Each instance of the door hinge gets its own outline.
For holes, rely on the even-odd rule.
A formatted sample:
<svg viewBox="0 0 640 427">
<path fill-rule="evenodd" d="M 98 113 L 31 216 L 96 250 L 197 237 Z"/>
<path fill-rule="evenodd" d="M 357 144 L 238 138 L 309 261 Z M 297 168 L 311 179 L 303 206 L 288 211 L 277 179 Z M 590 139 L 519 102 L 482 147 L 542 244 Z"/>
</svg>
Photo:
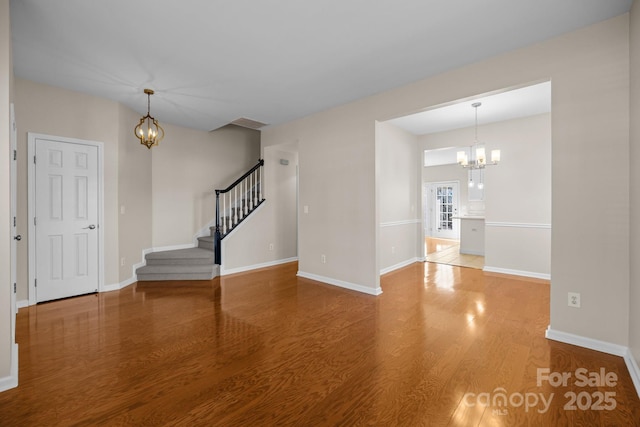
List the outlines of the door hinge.
<svg viewBox="0 0 640 427">
<path fill-rule="evenodd" d="M 13 159 L 14 161 L 17 160 L 17 150 L 13 150 Z"/>
<path fill-rule="evenodd" d="M 37 279 L 34 279 L 34 287 L 37 287 Z"/>
<path fill-rule="evenodd" d="M 35 216 L 34 219 L 34 226 L 37 225 L 37 220 Z"/>
<path fill-rule="evenodd" d="M 13 286 L 14 290 L 14 293 L 17 293 L 17 286 L 15 282 L 14 282 Z"/>
<path fill-rule="evenodd" d="M 36 164 L 36 156 L 34 156 L 34 164 Z"/>
<path fill-rule="evenodd" d="M 17 225 L 16 217 L 14 215 L 13 220 L 13 227 L 16 227 Z"/>
</svg>

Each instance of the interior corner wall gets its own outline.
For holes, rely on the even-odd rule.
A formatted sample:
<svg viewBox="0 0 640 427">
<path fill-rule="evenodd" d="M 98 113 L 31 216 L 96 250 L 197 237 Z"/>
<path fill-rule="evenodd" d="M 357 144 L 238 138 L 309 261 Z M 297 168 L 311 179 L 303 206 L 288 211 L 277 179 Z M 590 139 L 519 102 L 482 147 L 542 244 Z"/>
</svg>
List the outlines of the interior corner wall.
<svg viewBox="0 0 640 427">
<path fill-rule="evenodd" d="M 143 250 L 151 248 L 152 244 L 152 153 L 147 147 L 143 146 L 135 136 L 133 130 L 139 121 L 140 115 L 126 107 L 119 104 L 118 169 L 118 250 L 120 262 L 118 279 L 120 283 L 130 280 L 134 277 L 133 267 L 143 261 Z"/>
<path fill-rule="evenodd" d="M 629 332 L 629 346 L 637 364 L 640 365 L 640 265 L 638 261 L 640 257 L 640 170 L 636 167 L 630 167 L 630 222 L 631 226 L 630 233 L 630 265 Z M 636 165 L 640 163 L 640 105 L 640 3 L 635 0 L 630 13 L 630 144 L 630 165 Z"/>
<path fill-rule="evenodd" d="M 263 174 L 264 183 L 263 187 L 265 201 L 260 208 L 256 211 L 234 231 L 223 240 L 222 263 L 222 273 L 227 274 L 252 268 L 270 265 L 297 258 L 297 178 L 298 156 L 296 151 L 282 149 L 278 146 L 264 147 L 263 154 L 264 163 Z M 283 165 L 280 160 L 286 160 L 289 164 Z"/>
<path fill-rule="evenodd" d="M 201 131 L 168 124 L 164 125 L 165 137 L 157 147 L 152 148 L 152 242 L 154 248 L 177 246 L 193 244 L 196 235 L 215 219 L 215 189 L 225 188 L 258 162 L 260 154 L 260 132 L 231 125 L 209 132 Z"/>
<path fill-rule="evenodd" d="M 119 103 L 110 100 L 22 79 L 15 78 L 15 107 L 18 132 L 18 221 L 17 225 L 18 231 L 23 237 L 23 242 L 28 242 L 27 187 L 28 164 L 27 153 L 27 133 L 32 132 L 36 133 L 102 142 L 104 149 L 104 211 L 105 285 L 119 284 L 118 235 L 118 193 Z M 28 251 L 27 244 L 18 245 L 18 269 L 17 273 L 18 287 L 17 300 L 28 300 Z"/>
<path fill-rule="evenodd" d="M 421 234 L 420 205 L 420 182 L 418 168 L 420 155 L 418 150 L 417 137 L 388 122 L 376 122 L 377 167 L 376 178 L 378 183 L 379 235 L 378 246 L 380 270 L 384 272 L 417 260 L 422 257 L 419 242 Z"/>
<path fill-rule="evenodd" d="M 373 287 L 379 286 L 379 273 L 376 269 L 378 240 L 375 168 L 375 120 L 386 120 L 469 97 L 547 80 L 552 80 L 552 242 L 551 329 L 626 346 L 629 333 L 629 163 L 629 16 L 625 14 L 542 42 L 297 120 L 264 129 L 263 140 L 268 145 L 283 141 L 299 140 L 300 184 L 300 205 L 309 205 L 309 214 L 301 215 L 299 231 L 299 266 L 309 273 Z M 567 306 L 567 292 L 581 292 L 582 308 L 578 310 Z M 597 165 L 598 173 L 585 173 L 586 165 Z M 327 264 L 321 263 L 321 254 L 327 254 Z"/>
<path fill-rule="evenodd" d="M 379 290 L 379 272 L 377 268 L 377 227 L 375 197 L 375 122 L 367 111 L 350 104 L 279 126 L 271 126 L 262 131 L 263 147 L 297 141 L 299 149 L 299 237 L 298 242 L 299 274 L 321 278 L 325 281 L 354 289 L 362 289 L 374 293 Z M 306 205 L 308 212 L 303 212 Z"/>
<path fill-rule="evenodd" d="M 9 0 L 0 0 L 0 152 L 6 153 L 0 156 L 0 314 L 0 389 L 16 386 L 17 377 L 12 379 L 12 369 L 17 366 L 17 360 L 12 360 L 14 350 L 12 309 L 11 258 L 11 252 L 10 247 L 12 239 L 10 196 L 10 162 L 8 153 L 10 152 L 10 123 L 11 79 L 12 72 L 11 59 L 11 37 L 9 17 Z"/>
</svg>

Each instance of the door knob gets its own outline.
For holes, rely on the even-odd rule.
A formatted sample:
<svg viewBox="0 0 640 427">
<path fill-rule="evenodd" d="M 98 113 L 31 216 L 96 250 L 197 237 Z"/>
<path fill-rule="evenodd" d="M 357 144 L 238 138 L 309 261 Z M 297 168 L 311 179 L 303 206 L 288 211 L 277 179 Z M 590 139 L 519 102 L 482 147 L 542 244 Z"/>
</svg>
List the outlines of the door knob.
<svg viewBox="0 0 640 427">
<path fill-rule="evenodd" d="M 87 227 L 82 228 L 84 229 L 88 229 L 92 230 L 96 228 L 96 226 L 92 224 Z"/>
<path fill-rule="evenodd" d="M 14 239 L 18 241 L 22 240 L 21 239 L 21 235 L 17 235 L 13 237 L 15 238 Z"/>
</svg>

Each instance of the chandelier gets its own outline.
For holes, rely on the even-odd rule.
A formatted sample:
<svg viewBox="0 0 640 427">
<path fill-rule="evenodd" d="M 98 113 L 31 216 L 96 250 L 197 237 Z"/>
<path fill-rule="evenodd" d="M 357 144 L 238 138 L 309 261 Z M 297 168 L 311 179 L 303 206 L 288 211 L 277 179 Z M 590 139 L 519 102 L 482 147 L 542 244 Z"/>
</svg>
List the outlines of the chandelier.
<svg viewBox="0 0 640 427">
<path fill-rule="evenodd" d="M 154 94 L 154 91 L 150 89 L 144 89 L 144 93 L 148 95 L 148 108 L 147 115 L 141 118 L 139 124 L 135 127 L 134 132 L 136 136 L 140 141 L 141 144 L 146 146 L 149 150 L 152 146 L 156 146 L 164 137 L 164 129 L 159 125 L 157 120 L 150 115 L 150 96 Z"/>
<path fill-rule="evenodd" d="M 484 146 L 479 145 L 477 136 L 478 124 L 478 108 L 482 105 L 479 101 L 471 105 L 475 108 L 475 140 L 473 145 L 466 151 L 457 151 L 457 163 L 463 167 L 473 170 L 476 169 L 483 169 L 489 165 L 497 165 L 500 161 L 500 150 L 491 150 L 491 161 L 487 163 L 485 148 Z"/>
</svg>

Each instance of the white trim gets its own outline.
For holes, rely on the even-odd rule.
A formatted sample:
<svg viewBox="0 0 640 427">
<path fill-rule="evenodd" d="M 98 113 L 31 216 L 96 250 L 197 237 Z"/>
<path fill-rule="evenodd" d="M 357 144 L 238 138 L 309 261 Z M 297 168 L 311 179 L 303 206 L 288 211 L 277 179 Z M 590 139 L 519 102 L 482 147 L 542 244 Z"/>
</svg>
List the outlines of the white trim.
<svg viewBox="0 0 640 427">
<path fill-rule="evenodd" d="M 102 288 L 100 292 L 108 292 L 120 290 L 136 282 L 137 280 L 137 276 L 133 275 L 135 276 L 133 276 L 118 283 L 106 285 Z"/>
<path fill-rule="evenodd" d="M 28 299 L 26 300 L 20 300 L 16 301 L 16 310 L 30 306 L 29 305 L 29 301 Z"/>
<path fill-rule="evenodd" d="M 409 259 L 391 266 L 389 267 L 384 268 L 380 270 L 380 275 L 383 275 L 415 263 L 417 262 L 421 262 L 421 258 L 415 257 L 410 259 Z"/>
<path fill-rule="evenodd" d="M 193 238 L 194 243 L 197 242 L 198 237 L 206 237 L 211 236 L 211 227 L 215 227 L 215 218 L 211 220 L 205 225 L 205 226 L 200 229 L 194 234 L 192 240 Z"/>
<path fill-rule="evenodd" d="M 298 257 L 289 258 L 261 263 L 248 266 L 229 269 L 224 269 L 224 267 L 220 265 L 220 276 L 222 276 L 244 272 L 248 271 L 262 268 L 275 266 L 291 262 L 298 261 Z"/>
<path fill-rule="evenodd" d="M 382 294 L 382 290 L 380 287 L 374 288 L 343 281 L 336 279 L 326 277 L 304 272 L 302 271 L 298 271 L 296 276 L 321 282 L 335 286 L 356 291 L 364 293 L 371 295 L 378 295 Z"/>
<path fill-rule="evenodd" d="M 421 219 L 411 219 L 407 220 L 395 221 L 380 223 L 380 227 L 388 227 L 404 225 L 413 224 L 417 224 L 421 223 Z"/>
<path fill-rule="evenodd" d="M 497 227 L 520 228 L 526 228 L 547 229 L 552 229 L 551 224 L 537 223 L 525 223 L 503 222 L 485 222 L 485 227 Z"/>
<path fill-rule="evenodd" d="M 594 339 L 573 334 L 552 329 L 550 324 L 545 333 L 545 337 L 552 340 L 610 354 L 622 357 L 624 360 L 637 393 L 640 398 L 640 370 L 629 348 L 624 346 Z"/>
<path fill-rule="evenodd" d="M 105 286 L 105 250 L 104 239 L 105 219 L 104 208 L 105 204 L 104 199 L 104 144 L 99 141 L 87 140 L 28 132 L 27 134 L 28 144 L 27 150 L 28 180 L 28 284 L 29 305 L 36 305 L 36 301 L 35 278 L 36 272 L 35 268 L 36 264 L 35 257 L 35 233 L 33 219 L 35 216 L 35 165 L 32 160 L 35 155 L 35 143 L 37 139 L 44 139 L 60 142 L 93 146 L 97 147 L 98 165 L 97 164 L 98 184 L 98 251 L 98 291 L 100 292 Z"/>
<path fill-rule="evenodd" d="M 223 244 L 225 239 L 231 236 L 235 233 L 237 229 L 241 228 L 245 223 L 247 219 L 245 219 L 234 227 L 227 235 L 225 235 L 223 240 L 222 241 Z M 266 200 L 262 200 L 264 201 L 256 208 L 251 212 L 251 214 L 255 213 L 262 209 L 267 202 Z M 223 263 L 224 261 L 224 254 L 225 256 L 224 249 L 222 254 L 223 258 Z"/>
<path fill-rule="evenodd" d="M 551 280 L 551 275 L 546 273 L 542 273 L 526 271 L 501 268 L 497 267 L 485 266 L 482 271 L 489 272 L 520 276 L 534 278 L 546 280 Z"/>
<path fill-rule="evenodd" d="M 197 246 L 194 244 L 183 244 L 179 245 L 175 245 L 160 247 L 148 248 L 142 250 L 142 261 L 138 263 L 132 265 L 132 276 L 118 283 L 106 285 L 99 292 L 109 292 L 113 291 L 120 290 L 138 281 L 137 280 L 136 270 L 141 267 L 146 266 L 146 255 L 150 253 L 165 251 L 193 248 Z"/>
<path fill-rule="evenodd" d="M 640 398 L 640 369 L 637 364 L 635 359 L 630 349 L 629 348 L 624 356 L 625 362 L 635 388 L 638 395 Z"/>
<path fill-rule="evenodd" d="M 552 329 L 550 325 L 549 325 L 545 333 L 545 338 L 561 342 L 613 355 L 623 357 L 627 354 L 628 348 L 624 346 L 590 338 Z"/>
<path fill-rule="evenodd" d="M 9 376 L 4 377 L 0 379 L 0 392 L 2 392 L 14 388 L 18 386 L 18 344 L 13 343 L 12 346 L 11 363 Z"/>
</svg>

